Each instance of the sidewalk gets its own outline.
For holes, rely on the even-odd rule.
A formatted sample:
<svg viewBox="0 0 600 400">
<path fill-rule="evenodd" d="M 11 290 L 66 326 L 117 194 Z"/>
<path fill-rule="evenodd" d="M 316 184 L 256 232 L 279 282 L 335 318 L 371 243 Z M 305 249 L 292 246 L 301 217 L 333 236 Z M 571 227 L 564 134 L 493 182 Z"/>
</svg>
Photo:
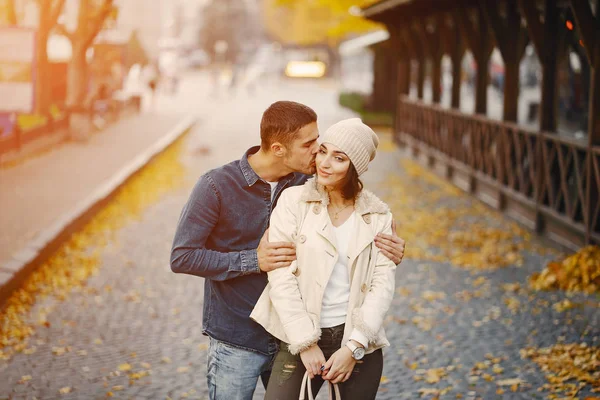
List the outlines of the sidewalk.
<svg viewBox="0 0 600 400">
<path fill-rule="evenodd" d="M 93 135 L 86 143 L 67 142 L 46 153 L 34 158 L 28 159 L 16 166 L 0 169 L 0 225 L 2 229 L 0 236 L 0 272 L 8 272 L 5 267 L 12 257 L 67 213 L 71 212 L 103 184 L 126 166 L 135 158 L 169 133 L 184 118 L 179 115 L 140 114 L 123 120 L 101 132 Z"/>
</svg>

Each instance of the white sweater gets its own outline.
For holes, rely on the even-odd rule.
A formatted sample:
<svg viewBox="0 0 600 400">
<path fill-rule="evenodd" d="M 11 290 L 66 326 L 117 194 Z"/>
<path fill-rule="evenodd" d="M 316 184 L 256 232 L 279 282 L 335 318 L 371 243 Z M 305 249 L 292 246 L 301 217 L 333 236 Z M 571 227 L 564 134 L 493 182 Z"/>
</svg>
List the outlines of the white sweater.
<svg viewBox="0 0 600 400">
<path fill-rule="evenodd" d="M 337 326 L 345 323 L 347 314 L 350 291 L 350 283 L 348 263 L 348 252 L 351 235 L 353 232 L 355 213 L 353 212 L 347 220 L 341 225 L 337 227 L 333 227 L 336 239 L 336 246 L 339 256 L 331 275 L 323 295 L 321 318 L 320 324 L 322 328 L 327 328 Z M 366 348 L 368 345 L 368 339 L 359 331 L 354 328 L 350 338 L 360 343 Z"/>
</svg>

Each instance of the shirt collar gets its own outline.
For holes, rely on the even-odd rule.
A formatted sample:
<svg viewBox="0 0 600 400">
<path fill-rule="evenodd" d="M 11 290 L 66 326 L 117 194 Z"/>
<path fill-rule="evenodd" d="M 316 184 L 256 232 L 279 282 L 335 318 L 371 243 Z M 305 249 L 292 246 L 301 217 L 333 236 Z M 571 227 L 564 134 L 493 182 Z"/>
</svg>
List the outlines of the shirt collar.
<svg viewBox="0 0 600 400">
<path fill-rule="evenodd" d="M 240 167 L 243 174 L 249 186 L 253 186 L 258 180 L 264 181 L 253 169 L 250 165 L 248 161 L 248 157 L 258 152 L 261 146 L 254 146 L 247 150 L 243 156 L 240 161 Z M 290 173 L 284 177 L 279 180 L 278 183 L 286 184 L 293 179 L 294 174 Z"/>
</svg>

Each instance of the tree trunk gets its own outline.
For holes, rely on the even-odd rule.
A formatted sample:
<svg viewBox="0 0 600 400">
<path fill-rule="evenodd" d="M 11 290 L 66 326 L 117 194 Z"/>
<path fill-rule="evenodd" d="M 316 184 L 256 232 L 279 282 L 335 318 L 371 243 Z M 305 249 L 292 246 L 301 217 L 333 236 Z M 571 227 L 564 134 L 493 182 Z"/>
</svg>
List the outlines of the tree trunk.
<svg viewBox="0 0 600 400">
<path fill-rule="evenodd" d="M 35 112 L 39 114 L 45 114 L 48 112 L 50 105 L 50 97 L 51 89 L 49 83 L 49 64 L 47 54 L 47 44 L 49 33 L 48 29 L 47 29 L 41 25 L 36 38 L 36 65 L 37 73 L 35 79 Z"/>
<path fill-rule="evenodd" d="M 456 109 L 460 109 L 460 103 L 461 81 L 461 74 L 462 72 L 461 67 L 462 57 L 454 55 L 452 59 L 452 72 L 453 76 L 452 87 L 452 101 L 451 106 Z"/>
<path fill-rule="evenodd" d="M 504 112 L 503 121 L 517 122 L 518 116 L 518 107 L 519 85 L 519 62 L 512 60 L 505 63 L 504 92 L 504 99 L 503 108 Z"/>
<path fill-rule="evenodd" d="M 84 103 L 87 92 L 87 72 L 86 48 L 79 43 L 74 43 L 73 48 L 72 57 L 68 65 L 67 90 L 67 105 L 69 108 L 74 107 L 79 107 L 84 106 Z"/>
</svg>

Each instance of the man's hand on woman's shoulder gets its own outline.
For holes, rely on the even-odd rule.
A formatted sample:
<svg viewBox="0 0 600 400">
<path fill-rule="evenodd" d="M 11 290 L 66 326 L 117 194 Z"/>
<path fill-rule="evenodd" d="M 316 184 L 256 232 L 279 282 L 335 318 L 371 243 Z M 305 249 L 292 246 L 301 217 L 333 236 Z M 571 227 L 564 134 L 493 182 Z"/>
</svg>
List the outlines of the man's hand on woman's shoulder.
<svg viewBox="0 0 600 400">
<path fill-rule="evenodd" d="M 272 243 L 268 241 L 268 228 L 262 237 L 257 250 L 258 266 L 262 272 L 270 272 L 276 269 L 290 266 L 293 261 L 296 260 L 296 252 L 294 243 L 290 242 L 274 242 Z"/>
<path fill-rule="evenodd" d="M 392 220 L 392 235 L 382 234 L 383 233 L 378 234 L 375 238 L 375 242 L 376 246 L 380 249 L 383 254 L 397 265 L 400 264 L 404 256 L 405 246 L 405 241 L 397 236 L 396 229 L 396 224 L 394 220 Z"/>
</svg>

